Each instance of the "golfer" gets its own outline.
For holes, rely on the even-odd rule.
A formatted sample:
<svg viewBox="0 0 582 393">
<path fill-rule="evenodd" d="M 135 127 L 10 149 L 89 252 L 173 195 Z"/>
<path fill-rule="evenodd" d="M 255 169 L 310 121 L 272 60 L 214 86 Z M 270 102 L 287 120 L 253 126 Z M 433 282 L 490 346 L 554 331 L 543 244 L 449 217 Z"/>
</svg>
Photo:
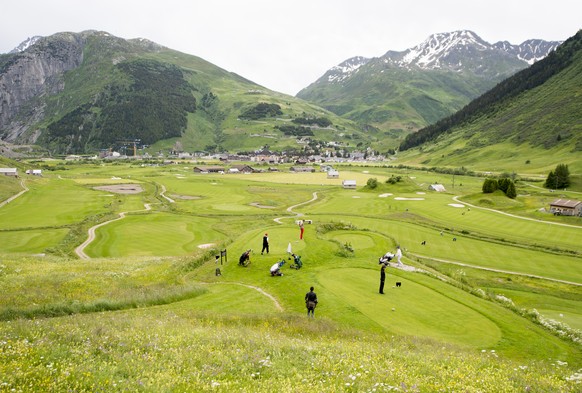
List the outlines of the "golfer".
<svg viewBox="0 0 582 393">
<path fill-rule="evenodd" d="M 314 291 L 314 286 L 310 287 L 310 291 L 305 295 L 305 299 L 308 317 L 314 317 L 314 310 L 318 302 L 317 296 L 315 292 Z"/>
<path fill-rule="evenodd" d="M 261 256 L 266 251 L 267 254 L 269 254 L 269 240 L 268 235 L 266 232 L 263 237 L 262 247 Z"/>
<path fill-rule="evenodd" d="M 384 294 L 385 277 L 386 277 L 385 270 L 387 266 L 387 263 L 382 263 L 381 266 L 380 283 L 379 292 L 380 294 Z"/>
<path fill-rule="evenodd" d="M 396 249 L 395 255 L 397 259 L 397 262 L 399 266 L 403 266 L 402 261 L 401 263 L 402 253 L 400 246 L 397 246 L 397 251 Z"/>
</svg>

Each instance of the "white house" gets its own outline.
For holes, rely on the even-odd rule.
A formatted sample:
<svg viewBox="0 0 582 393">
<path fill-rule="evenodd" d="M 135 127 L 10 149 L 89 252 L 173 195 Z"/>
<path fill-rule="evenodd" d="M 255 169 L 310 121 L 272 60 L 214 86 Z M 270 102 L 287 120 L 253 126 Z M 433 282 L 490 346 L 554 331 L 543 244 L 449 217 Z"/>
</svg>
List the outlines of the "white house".
<svg viewBox="0 0 582 393">
<path fill-rule="evenodd" d="M 327 173 L 327 178 L 339 178 L 339 171 L 335 170 L 329 170 Z"/>
<path fill-rule="evenodd" d="M 441 184 L 431 184 L 428 188 L 429 190 L 434 191 L 440 192 L 444 192 L 446 191 L 445 187 Z"/>
<path fill-rule="evenodd" d="M 31 169 L 27 170 L 26 169 L 26 174 L 37 176 L 42 176 L 42 170 L 38 169 L 29 170 Z"/>
<path fill-rule="evenodd" d="M 18 177 L 18 175 L 17 168 L 0 168 L 0 175 L 11 176 Z"/>
<path fill-rule="evenodd" d="M 343 180 L 342 183 L 343 188 L 346 189 L 356 189 L 356 180 Z"/>
</svg>

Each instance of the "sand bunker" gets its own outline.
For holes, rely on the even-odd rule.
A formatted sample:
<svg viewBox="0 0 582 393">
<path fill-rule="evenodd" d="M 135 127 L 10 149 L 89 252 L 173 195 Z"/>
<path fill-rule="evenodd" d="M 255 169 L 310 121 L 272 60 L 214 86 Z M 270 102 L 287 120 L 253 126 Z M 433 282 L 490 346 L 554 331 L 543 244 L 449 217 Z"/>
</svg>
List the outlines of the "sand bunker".
<svg viewBox="0 0 582 393">
<path fill-rule="evenodd" d="M 381 198 L 385 198 L 389 196 L 391 196 L 394 194 L 390 193 L 383 193 L 385 194 L 380 194 L 379 197 Z"/>
<path fill-rule="evenodd" d="M 360 196 L 352 196 L 352 198 L 360 198 Z"/>
<path fill-rule="evenodd" d="M 417 195 L 424 195 L 427 193 L 423 192 L 416 192 Z"/>
<path fill-rule="evenodd" d="M 198 248 L 205 249 L 207 249 L 212 247 L 216 244 L 214 243 L 208 243 L 206 244 L 202 244 L 198 245 Z"/>
<path fill-rule="evenodd" d="M 457 208 L 463 208 L 466 206 L 462 204 L 452 203 L 447 205 Z"/>
<path fill-rule="evenodd" d="M 117 185 L 109 185 L 93 187 L 96 190 L 106 191 L 109 192 L 121 194 L 135 194 L 143 192 L 143 188 L 138 184 L 119 184 Z"/>
<path fill-rule="evenodd" d="M 407 201 L 421 201 L 425 199 L 423 198 L 414 198 L 398 197 L 393 198 L 396 200 Z"/>
</svg>

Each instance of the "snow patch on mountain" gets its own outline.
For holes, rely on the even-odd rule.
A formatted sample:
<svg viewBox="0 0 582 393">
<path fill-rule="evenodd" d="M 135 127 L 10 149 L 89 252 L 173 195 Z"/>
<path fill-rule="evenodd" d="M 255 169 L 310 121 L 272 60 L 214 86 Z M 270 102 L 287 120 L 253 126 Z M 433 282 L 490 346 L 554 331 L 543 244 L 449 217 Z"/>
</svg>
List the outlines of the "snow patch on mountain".
<svg viewBox="0 0 582 393">
<path fill-rule="evenodd" d="M 42 38 L 41 36 L 34 36 L 28 38 L 8 53 L 17 53 L 22 52 L 29 48 L 31 46 L 35 44 L 38 40 Z"/>
<path fill-rule="evenodd" d="M 466 31 L 457 31 L 450 33 L 441 33 L 432 35 L 421 44 L 405 51 L 401 61 L 397 62 L 400 66 L 413 65 L 428 69 L 441 68 L 441 60 L 453 52 L 468 48 L 475 48 L 478 50 L 486 50 L 491 47 L 473 32 L 464 30 Z"/>
<path fill-rule="evenodd" d="M 356 56 L 345 61 L 336 66 L 332 67 L 327 73 L 327 82 L 340 82 L 348 78 L 352 75 L 362 66 L 369 62 L 370 59 L 360 56 Z"/>
<path fill-rule="evenodd" d="M 560 41 L 547 41 L 536 39 L 530 39 L 519 45 L 513 45 L 506 41 L 501 41 L 494 44 L 493 46 L 508 53 L 512 54 L 521 60 L 526 62 L 530 65 L 546 57 L 551 52 L 555 50 L 561 43 Z"/>
<path fill-rule="evenodd" d="M 348 79 L 357 72 L 362 66 L 366 65 L 367 72 L 382 73 L 386 67 L 396 67 L 411 70 L 415 68 L 420 68 L 426 70 L 448 70 L 458 72 L 470 71 L 478 74 L 491 73 L 497 61 L 502 61 L 514 68 L 520 61 L 529 65 L 544 58 L 562 43 L 557 41 L 529 40 L 517 45 L 504 41 L 493 44 L 487 42 L 470 30 L 460 30 L 451 32 L 433 34 L 420 44 L 404 51 L 388 51 L 382 57 L 369 59 L 359 56 L 351 58 L 330 69 L 315 83 L 340 83 Z"/>
</svg>

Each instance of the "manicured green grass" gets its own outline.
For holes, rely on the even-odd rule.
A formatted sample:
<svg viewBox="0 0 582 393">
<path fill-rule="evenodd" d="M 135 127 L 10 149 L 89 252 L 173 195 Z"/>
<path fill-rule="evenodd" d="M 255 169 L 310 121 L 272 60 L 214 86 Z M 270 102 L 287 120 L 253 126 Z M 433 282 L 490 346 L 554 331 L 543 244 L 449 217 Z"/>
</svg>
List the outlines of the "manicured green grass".
<svg viewBox="0 0 582 393">
<path fill-rule="evenodd" d="M 0 229 L 9 229 L 39 227 L 60 226 L 82 221 L 86 216 L 98 214 L 107 211 L 110 201 L 103 197 L 103 193 L 79 186 L 75 182 L 65 179 L 45 179 L 27 185 L 30 190 L 12 202 L 0 208 Z"/>
<path fill-rule="evenodd" d="M 458 291 L 454 294 L 450 293 L 445 296 L 423 285 L 411 280 L 406 276 L 397 276 L 387 273 L 384 297 L 378 293 L 379 277 L 379 269 L 333 269 L 318 274 L 318 282 L 337 299 L 343 299 L 344 307 L 352 307 L 358 310 L 361 314 L 389 331 L 399 335 L 409 335 L 435 338 L 441 341 L 480 348 L 492 347 L 502 336 L 498 327 L 490 320 L 477 311 L 473 310 L 454 300 L 454 296 L 465 296 Z M 401 287 L 394 286 L 396 281 L 401 282 Z M 440 288 L 444 293 L 448 289 Z"/>
<path fill-rule="evenodd" d="M 0 231 L 0 244 L 2 244 L 2 252 L 9 253 L 26 253 L 30 254 L 35 253 L 43 253 L 47 248 L 57 246 L 68 233 L 68 229 L 64 228 L 62 229 L 46 229 L 30 230 L 8 231 Z"/>
<path fill-rule="evenodd" d="M 198 217 L 161 213 L 149 213 L 128 215 L 123 219 L 113 222 L 98 229 L 96 233 L 96 239 L 84 251 L 89 255 L 95 257 L 151 256 L 176 256 L 187 255 L 208 244 L 217 245 L 225 241 L 224 235 L 212 229 L 217 220 Z"/>
</svg>

